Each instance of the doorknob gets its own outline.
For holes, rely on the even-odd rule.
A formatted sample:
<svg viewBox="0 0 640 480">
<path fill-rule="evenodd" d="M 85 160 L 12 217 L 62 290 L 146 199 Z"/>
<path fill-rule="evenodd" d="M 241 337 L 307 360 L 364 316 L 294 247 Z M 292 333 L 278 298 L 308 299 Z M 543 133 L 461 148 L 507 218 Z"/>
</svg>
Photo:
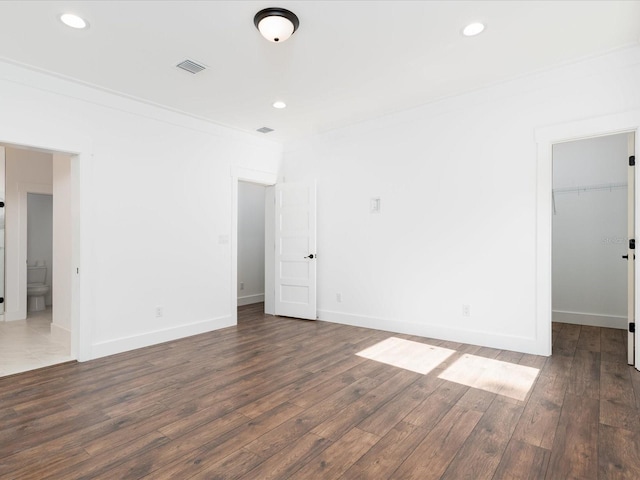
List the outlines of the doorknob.
<svg viewBox="0 0 640 480">
<path fill-rule="evenodd" d="M 310 255 L 304 257 L 305 259 L 307 258 L 312 259 L 314 258 L 314 254 L 310 254 Z"/>
</svg>

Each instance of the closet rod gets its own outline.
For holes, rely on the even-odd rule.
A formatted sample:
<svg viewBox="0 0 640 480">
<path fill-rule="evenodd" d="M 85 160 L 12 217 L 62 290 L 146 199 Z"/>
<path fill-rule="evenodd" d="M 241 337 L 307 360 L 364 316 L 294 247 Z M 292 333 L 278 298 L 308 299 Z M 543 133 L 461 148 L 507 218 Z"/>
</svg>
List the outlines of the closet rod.
<svg viewBox="0 0 640 480">
<path fill-rule="evenodd" d="M 564 193 L 581 192 L 603 190 L 610 190 L 626 188 L 628 183 L 610 183 L 608 184 L 602 184 L 583 186 L 570 187 L 556 188 L 552 189 L 554 194 L 559 193 L 559 194 Z"/>
</svg>

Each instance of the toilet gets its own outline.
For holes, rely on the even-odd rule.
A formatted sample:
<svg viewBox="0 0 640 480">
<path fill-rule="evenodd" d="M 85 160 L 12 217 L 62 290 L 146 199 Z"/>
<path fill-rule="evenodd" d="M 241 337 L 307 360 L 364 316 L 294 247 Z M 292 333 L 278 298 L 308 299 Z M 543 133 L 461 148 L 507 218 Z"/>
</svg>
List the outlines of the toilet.
<svg viewBox="0 0 640 480">
<path fill-rule="evenodd" d="M 32 312 L 42 311 L 46 308 L 45 297 L 48 293 L 50 288 L 46 283 L 47 267 L 42 265 L 27 266 L 27 311 Z"/>
</svg>

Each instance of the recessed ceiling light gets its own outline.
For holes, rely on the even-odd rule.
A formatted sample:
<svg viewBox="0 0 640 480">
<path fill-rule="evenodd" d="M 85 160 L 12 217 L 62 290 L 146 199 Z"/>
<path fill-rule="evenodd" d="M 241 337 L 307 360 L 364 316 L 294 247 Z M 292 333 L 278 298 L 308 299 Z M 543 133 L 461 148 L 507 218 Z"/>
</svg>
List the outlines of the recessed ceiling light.
<svg viewBox="0 0 640 480">
<path fill-rule="evenodd" d="M 468 36 L 474 36 L 480 34 L 485 28 L 484 24 L 477 22 L 476 23 L 472 23 L 466 26 L 463 30 L 463 35 Z"/>
<path fill-rule="evenodd" d="M 277 109 L 282 109 L 286 108 L 286 103 L 282 101 L 277 101 L 273 103 L 273 107 Z"/>
<path fill-rule="evenodd" d="M 73 28 L 78 29 L 83 29 L 88 27 L 88 22 L 82 18 L 74 14 L 66 13 L 59 16 L 60 20 L 66 25 Z"/>
</svg>

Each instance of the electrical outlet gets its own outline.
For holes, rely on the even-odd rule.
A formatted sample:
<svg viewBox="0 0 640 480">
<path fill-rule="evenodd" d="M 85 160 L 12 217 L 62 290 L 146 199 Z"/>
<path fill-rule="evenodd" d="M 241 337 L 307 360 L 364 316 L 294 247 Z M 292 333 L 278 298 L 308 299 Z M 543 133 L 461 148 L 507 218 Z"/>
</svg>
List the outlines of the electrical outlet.
<svg viewBox="0 0 640 480">
<path fill-rule="evenodd" d="M 342 301 L 342 297 L 341 293 L 337 293 L 336 296 L 336 301 L 339 303 L 343 302 Z"/>
<path fill-rule="evenodd" d="M 240 282 L 240 290 L 244 290 L 244 282 Z"/>
<path fill-rule="evenodd" d="M 155 317 L 158 318 L 162 318 L 163 316 L 163 307 L 161 306 L 156 306 L 155 309 Z"/>
<path fill-rule="evenodd" d="M 462 313 L 464 317 L 470 317 L 470 305 L 466 304 L 463 304 L 462 307 Z"/>
</svg>

